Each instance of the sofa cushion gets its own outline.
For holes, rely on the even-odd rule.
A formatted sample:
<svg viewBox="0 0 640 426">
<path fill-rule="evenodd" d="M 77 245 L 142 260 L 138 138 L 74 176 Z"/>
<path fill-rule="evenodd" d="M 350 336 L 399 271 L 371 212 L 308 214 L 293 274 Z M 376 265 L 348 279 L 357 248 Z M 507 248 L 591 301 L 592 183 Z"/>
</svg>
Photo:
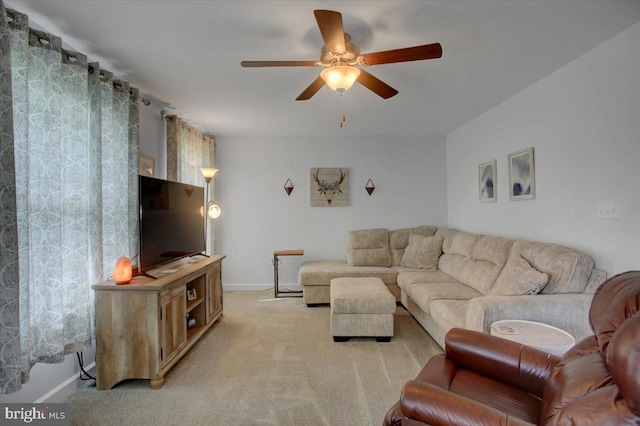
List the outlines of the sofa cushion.
<svg viewBox="0 0 640 426">
<path fill-rule="evenodd" d="M 489 295 L 503 296 L 514 295 L 533 295 L 538 294 L 547 283 L 549 279 L 548 275 L 533 268 L 524 258 L 513 256 L 509 259 L 502 272 L 489 292 Z"/>
<path fill-rule="evenodd" d="M 398 266 L 392 266 L 391 268 L 397 272 L 399 274 L 403 272 L 417 272 L 424 271 L 423 269 L 413 268 Z"/>
<path fill-rule="evenodd" d="M 411 234 L 409 240 L 409 244 L 406 249 L 401 262 L 401 266 L 413 268 L 434 270 L 438 268 L 438 263 L 441 252 L 443 237 L 439 236 L 426 236 L 415 234 Z"/>
<path fill-rule="evenodd" d="M 438 236 L 442 236 L 444 238 L 443 245 L 442 249 L 443 253 L 449 253 L 453 240 L 455 236 L 459 231 L 451 228 L 439 228 L 434 235 Z"/>
<path fill-rule="evenodd" d="M 445 283 L 417 283 L 410 285 L 406 291 L 410 298 L 427 314 L 431 314 L 431 305 L 433 301 L 442 299 L 453 300 L 467 300 L 483 296 L 483 294 L 464 284 L 456 282 L 449 282 Z"/>
<path fill-rule="evenodd" d="M 470 286 L 484 294 L 487 294 L 494 284 L 495 281 L 503 269 L 509 255 L 509 251 L 515 240 L 500 237 L 488 236 L 482 236 L 475 245 L 470 259 L 464 266 L 460 276 L 460 281 L 465 284 Z"/>
<path fill-rule="evenodd" d="M 468 300 L 458 300 L 443 299 L 439 300 L 436 300 L 431 303 L 431 315 L 436 322 L 446 331 L 448 331 L 452 328 L 465 328 L 466 314 L 467 306 L 469 302 Z"/>
<path fill-rule="evenodd" d="M 370 266 L 391 267 L 391 255 L 389 247 L 389 233 L 387 229 L 369 229 L 367 230 L 350 231 L 349 236 L 347 255 L 347 264 L 354 266 Z"/>
<path fill-rule="evenodd" d="M 378 277 L 388 286 L 392 286 L 396 284 L 397 271 L 387 267 L 363 266 L 350 266 L 343 260 L 314 260 L 304 262 L 299 269 L 298 274 L 298 281 L 300 285 L 317 286 L 329 286 L 331 279 L 343 277 Z"/>
<path fill-rule="evenodd" d="M 583 292 L 589 294 L 594 294 L 597 289 L 607 278 L 607 274 L 605 271 L 593 268 L 591 272 L 587 282 L 587 284 Z"/>
<path fill-rule="evenodd" d="M 389 231 L 389 243 L 393 266 L 400 266 L 405 250 L 409 243 L 409 238 L 410 234 L 417 234 L 427 236 L 433 236 L 436 232 L 438 228 L 431 226 L 418 226 L 420 227 L 409 228 L 405 228 Z"/>
<path fill-rule="evenodd" d="M 582 293 L 586 286 L 594 263 L 592 258 L 577 250 L 550 243 L 526 241 L 521 240 L 514 243 L 508 258 L 521 256 L 534 268 L 549 275 L 549 281 L 541 293 L 545 294 L 564 293 Z"/>
<path fill-rule="evenodd" d="M 454 238 L 452 242 L 451 247 L 450 254 L 456 254 L 464 256 L 468 258 L 472 256 L 475 246 L 482 235 L 463 232 L 458 232 Z"/>
<path fill-rule="evenodd" d="M 414 270 L 400 271 L 397 277 L 397 283 L 400 288 L 406 291 L 412 284 L 419 283 L 457 283 L 459 282 L 449 275 L 441 271 L 433 270 L 426 270 L 412 269 Z"/>
<path fill-rule="evenodd" d="M 443 253 L 439 261 L 439 269 L 450 275 L 458 280 L 462 282 L 463 280 L 462 272 L 466 264 L 470 261 L 475 245 L 481 237 L 481 235 L 462 232 L 457 232 L 454 237 L 448 252 Z"/>
</svg>

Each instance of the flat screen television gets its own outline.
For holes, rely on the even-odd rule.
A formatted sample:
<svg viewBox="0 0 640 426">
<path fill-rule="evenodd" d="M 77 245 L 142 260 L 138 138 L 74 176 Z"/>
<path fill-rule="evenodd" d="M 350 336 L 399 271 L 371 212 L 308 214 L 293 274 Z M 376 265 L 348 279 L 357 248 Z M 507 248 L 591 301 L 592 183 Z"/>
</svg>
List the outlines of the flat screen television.
<svg viewBox="0 0 640 426">
<path fill-rule="evenodd" d="M 204 188 L 192 185 L 144 176 L 139 176 L 139 247 L 138 270 L 141 273 L 187 256 L 203 253 L 205 249 L 205 236 L 203 212 L 204 202 Z"/>
</svg>

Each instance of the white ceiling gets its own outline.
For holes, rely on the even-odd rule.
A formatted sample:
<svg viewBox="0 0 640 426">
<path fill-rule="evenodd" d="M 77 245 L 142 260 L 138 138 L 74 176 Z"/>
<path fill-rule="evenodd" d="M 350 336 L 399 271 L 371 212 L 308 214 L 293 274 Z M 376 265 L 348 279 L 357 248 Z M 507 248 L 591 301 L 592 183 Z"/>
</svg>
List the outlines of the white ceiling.
<svg viewBox="0 0 640 426">
<path fill-rule="evenodd" d="M 373 135 L 409 135 L 446 134 L 527 87 L 640 20 L 640 0 L 615 0 L 387 1 L 117 1 L 5 0 L 5 5 L 29 15 L 33 25 L 63 37 L 65 43 L 139 88 L 144 95 L 165 103 L 202 130 L 222 140 L 236 136 Z M 240 68 L 240 60 L 318 60 L 323 43 L 313 13 L 314 8 L 335 10 L 343 13 L 344 27 L 363 53 L 441 42 L 443 53 L 442 59 L 374 66 L 367 70 L 399 91 L 399 95 L 385 101 L 358 84 L 341 96 L 325 87 L 307 102 L 294 100 L 318 75 L 319 68 Z M 348 118 L 343 128 L 338 127 L 343 114 Z"/>
</svg>

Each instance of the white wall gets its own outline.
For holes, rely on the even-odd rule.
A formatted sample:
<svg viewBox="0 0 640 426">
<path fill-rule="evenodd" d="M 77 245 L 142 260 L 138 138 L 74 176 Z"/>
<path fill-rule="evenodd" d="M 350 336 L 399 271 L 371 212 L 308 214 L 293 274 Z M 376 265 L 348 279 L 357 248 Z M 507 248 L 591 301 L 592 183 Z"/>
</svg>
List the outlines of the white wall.
<svg viewBox="0 0 640 426">
<path fill-rule="evenodd" d="M 457 130 L 447 135 L 447 185 L 449 226 L 469 231 L 560 243 L 580 249 L 594 257 L 598 268 L 606 270 L 609 275 L 640 267 L 640 48 L 640 23 L 632 27 Z M 535 147 L 536 200 L 510 201 L 508 194 L 508 154 L 529 147 Z M 478 164 L 494 158 L 498 160 L 497 203 L 482 203 L 478 202 Z M 596 219 L 596 207 L 599 202 L 619 203 L 620 220 Z"/>
<path fill-rule="evenodd" d="M 419 138 L 371 137 L 310 137 L 299 138 L 246 138 L 217 140 L 216 155 L 216 201 L 224 211 L 216 223 L 216 252 L 228 255 L 223 264 L 223 279 L 226 287 L 265 287 L 273 284 L 272 254 L 275 249 L 305 249 L 305 257 L 284 259 L 280 271 L 280 282 L 286 284 L 297 283 L 297 268 L 306 259 L 346 259 L 347 234 L 350 230 L 376 227 L 395 228 L 428 224 L 443 226 L 446 222 L 446 166 L 444 137 Z M 310 170 L 314 167 L 347 167 L 350 173 L 349 207 L 310 207 Z M 371 197 L 364 187 L 370 177 L 377 186 Z M 295 188 L 288 197 L 283 188 L 287 178 L 291 179 Z"/>
<path fill-rule="evenodd" d="M 166 159 L 166 124 L 165 120 L 161 118 L 162 105 L 152 100 L 150 105 L 146 106 L 140 102 L 139 106 L 140 136 L 139 150 L 141 154 L 154 159 L 155 165 L 154 176 L 159 178 L 166 179 L 167 174 Z"/>
</svg>

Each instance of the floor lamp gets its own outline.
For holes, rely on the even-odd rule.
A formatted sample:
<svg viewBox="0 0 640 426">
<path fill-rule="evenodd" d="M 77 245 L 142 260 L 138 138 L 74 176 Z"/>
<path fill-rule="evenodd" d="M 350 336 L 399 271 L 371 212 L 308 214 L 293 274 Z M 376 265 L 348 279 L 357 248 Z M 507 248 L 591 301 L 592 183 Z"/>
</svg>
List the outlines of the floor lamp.
<svg viewBox="0 0 640 426">
<path fill-rule="evenodd" d="M 221 214 L 221 208 L 217 205 L 213 199 L 209 201 L 209 186 L 212 179 L 218 170 L 219 169 L 201 167 L 200 170 L 203 175 L 206 183 L 205 197 L 206 215 L 204 215 L 205 225 L 205 245 L 207 245 L 209 236 L 208 231 L 208 220 L 207 216 L 212 219 L 217 219 Z M 205 254 L 206 252 L 206 246 L 205 248 Z"/>
</svg>

